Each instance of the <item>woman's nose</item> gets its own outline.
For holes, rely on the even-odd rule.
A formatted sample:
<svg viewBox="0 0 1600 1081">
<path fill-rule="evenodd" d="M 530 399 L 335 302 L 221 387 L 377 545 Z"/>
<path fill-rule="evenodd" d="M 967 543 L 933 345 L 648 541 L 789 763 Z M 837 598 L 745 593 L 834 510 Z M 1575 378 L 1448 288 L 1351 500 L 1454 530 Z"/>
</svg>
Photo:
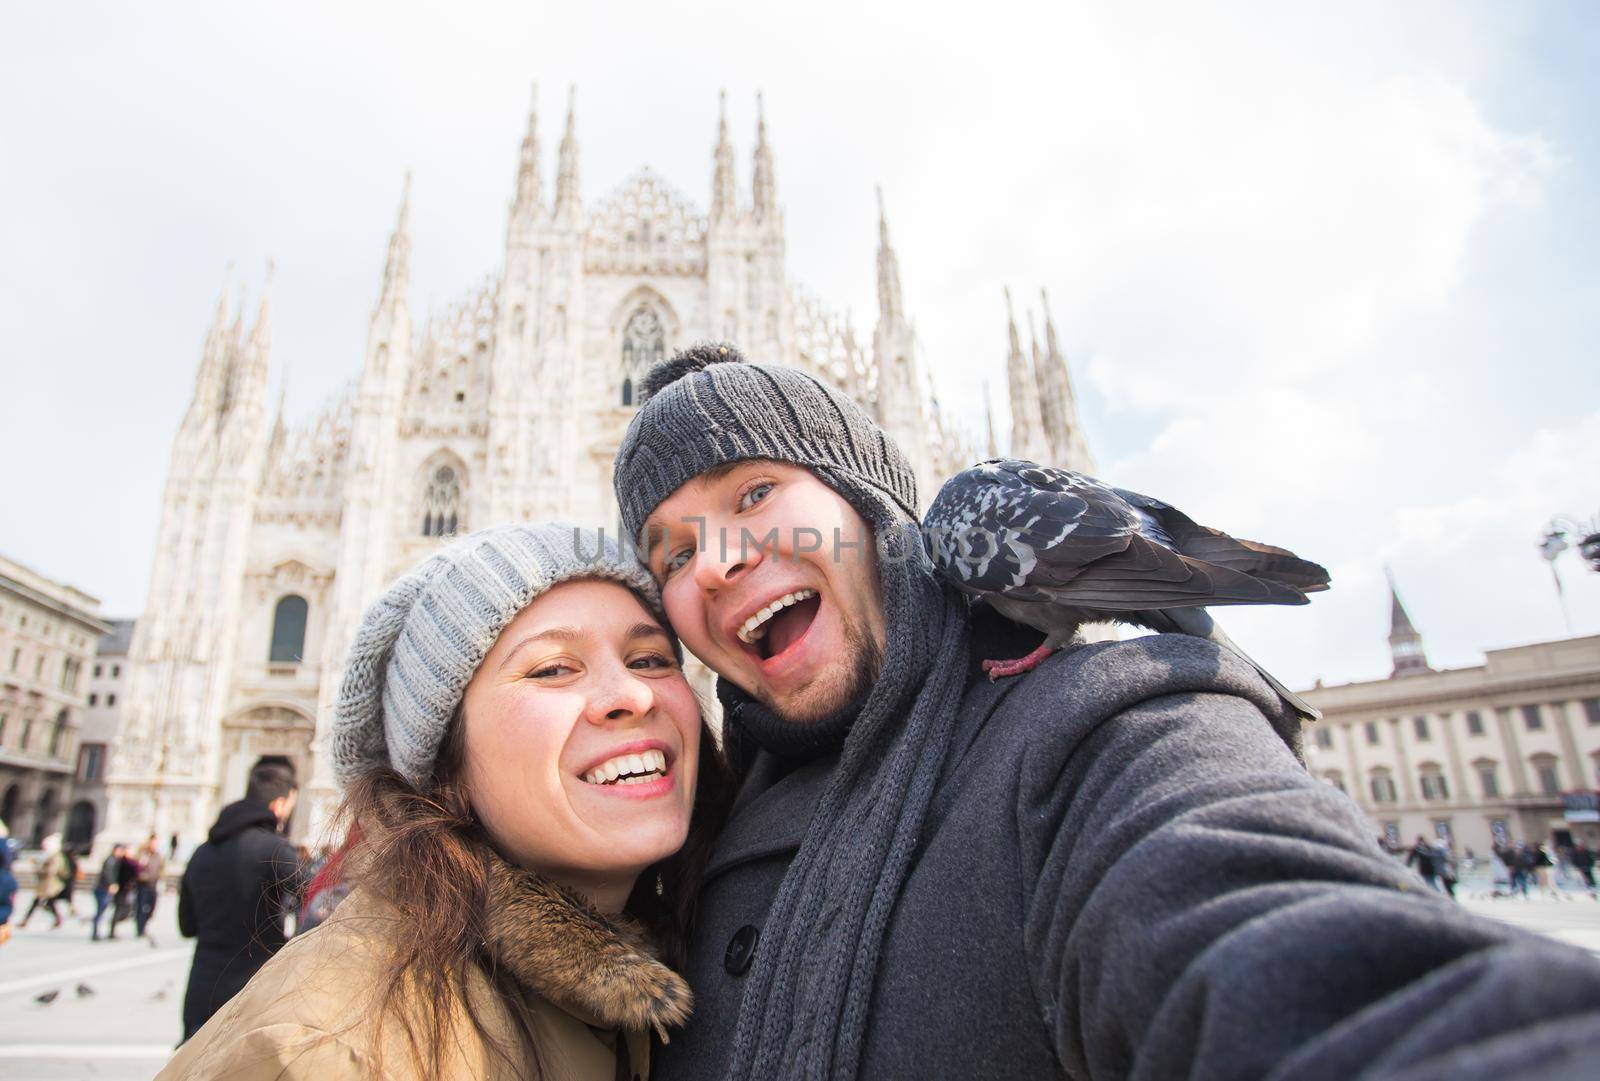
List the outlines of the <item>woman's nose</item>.
<svg viewBox="0 0 1600 1081">
<path fill-rule="evenodd" d="M 654 694 L 649 682 L 633 671 L 619 664 L 617 668 L 605 674 L 588 699 L 586 717 L 590 723 L 598 725 L 644 717 L 654 705 Z"/>
</svg>

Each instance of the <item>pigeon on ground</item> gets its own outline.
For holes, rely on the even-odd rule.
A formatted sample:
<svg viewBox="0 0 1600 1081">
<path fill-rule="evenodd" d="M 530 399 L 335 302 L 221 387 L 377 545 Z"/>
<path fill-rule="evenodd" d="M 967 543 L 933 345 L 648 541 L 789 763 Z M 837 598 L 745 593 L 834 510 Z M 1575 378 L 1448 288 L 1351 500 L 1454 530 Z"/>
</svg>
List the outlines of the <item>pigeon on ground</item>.
<svg viewBox="0 0 1600 1081">
<path fill-rule="evenodd" d="M 53 989 L 35 996 L 34 1001 L 42 1005 L 48 1005 L 54 1002 L 60 993 L 60 989 Z"/>
<path fill-rule="evenodd" d="M 84 983 L 78 983 L 75 989 L 76 995 L 80 998 L 91 996 L 95 994 L 95 990 L 90 986 Z"/>
<path fill-rule="evenodd" d="M 1329 588 L 1328 571 L 1281 548 L 1236 538 L 1199 524 L 1161 500 L 1109 486 L 1085 474 L 1017 459 L 990 459 L 960 473 L 944 484 L 924 518 L 924 536 L 932 561 L 943 576 L 964 591 L 981 598 L 1007 618 L 1045 632 L 1047 640 L 1029 656 L 1013 660 L 984 660 L 982 669 L 993 679 L 1027 672 L 1072 639 L 1081 624 L 1113 620 L 1164 632 L 1185 633 L 1210 640 L 1248 660 L 1291 708 L 1313 721 L 1321 715 L 1232 644 L 1203 608 L 1221 604 L 1305 604 L 1309 593 Z"/>
</svg>

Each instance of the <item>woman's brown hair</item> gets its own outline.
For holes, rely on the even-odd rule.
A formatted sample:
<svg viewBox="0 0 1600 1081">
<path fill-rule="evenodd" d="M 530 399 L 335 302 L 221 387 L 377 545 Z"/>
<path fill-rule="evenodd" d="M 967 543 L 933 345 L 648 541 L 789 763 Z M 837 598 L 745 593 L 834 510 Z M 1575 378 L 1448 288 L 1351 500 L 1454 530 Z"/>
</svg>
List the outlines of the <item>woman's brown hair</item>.
<svg viewBox="0 0 1600 1081">
<path fill-rule="evenodd" d="M 312 889 L 343 879 L 379 894 L 399 911 L 406 925 L 395 938 L 390 978 L 379 987 L 372 1015 L 378 1025 L 397 1020 L 405 1031 L 408 1046 L 423 1076 L 441 1076 L 445 1049 L 454 1044 L 457 1011 L 468 1016 L 478 1036 L 516 1070 L 515 1048 L 501 1047 L 466 1003 L 467 988 L 474 967 L 486 974 L 498 994 L 515 1007 L 522 992 L 485 954 L 490 843 L 473 810 L 463 781 L 465 738 L 459 707 L 425 786 L 419 788 L 391 769 L 368 771 L 349 785 L 334 824 L 347 838 Z M 643 872 L 624 909 L 652 933 L 668 965 L 681 969 L 692 929 L 698 885 L 732 793 L 733 777 L 706 724 L 701 726 L 697 792 L 684 848 Z M 510 1010 L 521 1022 L 522 1051 L 537 1061 L 537 1051 L 521 1008 Z"/>
</svg>

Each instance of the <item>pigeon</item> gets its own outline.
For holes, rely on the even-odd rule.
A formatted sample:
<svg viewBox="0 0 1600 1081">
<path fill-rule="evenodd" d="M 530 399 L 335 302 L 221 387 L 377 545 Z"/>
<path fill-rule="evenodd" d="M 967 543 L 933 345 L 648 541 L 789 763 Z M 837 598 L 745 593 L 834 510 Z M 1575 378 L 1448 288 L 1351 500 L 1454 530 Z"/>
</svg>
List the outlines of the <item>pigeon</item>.
<svg viewBox="0 0 1600 1081">
<path fill-rule="evenodd" d="M 88 997 L 95 994 L 95 990 L 90 986 L 83 983 L 76 984 L 75 993 L 80 998 Z"/>
<path fill-rule="evenodd" d="M 1018 459 L 995 458 L 980 463 L 947 480 L 927 511 L 922 528 L 928 553 L 939 574 L 968 594 L 981 598 L 1005 617 L 1046 633 L 1045 643 L 1024 658 L 982 662 L 991 680 L 1027 672 L 1070 641 L 1082 624 L 1112 620 L 1163 632 L 1185 633 L 1210 640 L 1247 660 L 1294 711 L 1313 721 L 1321 714 L 1238 649 L 1205 611 L 1205 606 L 1227 604 L 1306 604 L 1307 594 L 1329 588 L 1328 571 L 1281 548 L 1237 538 L 1197 523 L 1171 505 L 1136 492 L 1113 488 L 1086 474 Z"/>
<path fill-rule="evenodd" d="M 54 1002 L 60 993 L 60 989 L 53 989 L 35 996 L 34 1001 L 42 1005 L 48 1005 Z"/>
</svg>

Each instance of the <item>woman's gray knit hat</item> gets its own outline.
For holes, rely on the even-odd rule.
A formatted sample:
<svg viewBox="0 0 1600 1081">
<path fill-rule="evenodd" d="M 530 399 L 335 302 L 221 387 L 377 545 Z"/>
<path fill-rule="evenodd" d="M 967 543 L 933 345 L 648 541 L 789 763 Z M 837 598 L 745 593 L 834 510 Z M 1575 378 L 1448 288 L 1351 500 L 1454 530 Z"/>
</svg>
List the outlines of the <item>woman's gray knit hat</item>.
<svg viewBox="0 0 1600 1081">
<path fill-rule="evenodd" d="M 610 579 L 632 589 L 663 620 L 657 588 L 647 571 L 600 532 L 561 523 L 500 525 L 472 533 L 440 550 L 395 583 L 367 609 L 349 651 L 330 737 L 335 774 L 342 784 L 373 768 L 392 767 L 414 785 L 424 786 L 468 682 L 503 629 L 539 595 L 562 581 L 590 578 Z"/>
</svg>

